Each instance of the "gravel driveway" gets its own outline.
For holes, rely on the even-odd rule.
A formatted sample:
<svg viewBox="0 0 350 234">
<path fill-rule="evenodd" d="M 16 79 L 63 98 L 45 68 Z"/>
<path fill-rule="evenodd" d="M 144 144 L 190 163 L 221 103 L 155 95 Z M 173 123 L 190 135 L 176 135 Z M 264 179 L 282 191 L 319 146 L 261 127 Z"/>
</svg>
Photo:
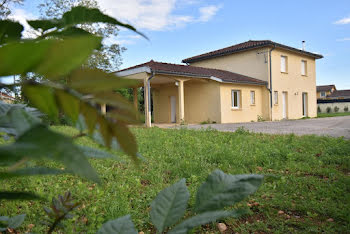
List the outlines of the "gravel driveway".
<svg viewBox="0 0 350 234">
<path fill-rule="evenodd" d="M 221 124 L 193 125 L 187 125 L 186 127 L 190 129 L 198 129 L 211 127 L 220 131 L 229 131 L 233 132 L 239 128 L 243 127 L 248 130 L 253 132 L 257 132 L 273 134 L 288 134 L 293 133 L 297 135 L 308 135 L 312 134 L 336 137 L 340 137 L 342 136 L 350 140 L 350 116 L 344 116 L 342 117 L 316 118 L 317 119 L 291 120 L 268 122 L 239 123 Z"/>
</svg>

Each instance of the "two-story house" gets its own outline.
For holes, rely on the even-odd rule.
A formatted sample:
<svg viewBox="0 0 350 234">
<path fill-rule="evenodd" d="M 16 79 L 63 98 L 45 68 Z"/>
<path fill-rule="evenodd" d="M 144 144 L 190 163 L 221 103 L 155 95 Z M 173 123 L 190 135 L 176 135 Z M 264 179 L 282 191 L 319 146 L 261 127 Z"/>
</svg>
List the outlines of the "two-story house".
<svg viewBox="0 0 350 234">
<path fill-rule="evenodd" d="M 163 63 L 151 61 L 118 71 L 116 75 L 126 78 L 138 79 L 143 83 L 145 96 L 145 115 L 147 127 L 151 125 L 151 108 L 153 110 L 154 123 L 199 123 L 205 121 L 220 123 L 248 122 L 262 120 L 298 119 L 304 117 L 316 117 L 317 113 L 316 98 L 316 83 L 315 60 L 323 57 L 321 55 L 294 48 L 268 40 L 256 41 L 249 41 L 182 60 L 186 65 Z M 135 101 L 137 96 L 137 90 L 135 87 L 134 92 Z"/>
<path fill-rule="evenodd" d="M 324 99 L 329 95 L 333 93 L 333 92 L 337 90 L 335 85 L 320 85 L 322 86 L 317 86 L 316 91 L 317 89 L 317 99 Z"/>
</svg>

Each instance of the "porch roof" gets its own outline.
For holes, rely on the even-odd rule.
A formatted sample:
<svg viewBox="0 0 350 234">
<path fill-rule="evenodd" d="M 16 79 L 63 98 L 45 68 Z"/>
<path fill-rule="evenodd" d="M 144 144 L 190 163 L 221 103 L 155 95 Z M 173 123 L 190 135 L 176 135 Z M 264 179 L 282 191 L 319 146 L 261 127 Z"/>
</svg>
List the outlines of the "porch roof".
<svg viewBox="0 0 350 234">
<path fill-rule="evenodd" d="M 184 76 L 198 78 L 205 78 L 214 80 L 218 82 L 229 83 L 249 84 L 258 85 L 266 85 L 268 82 L 261 80 L 243 75 L 227 71 L 216 69 L 212 69 L 206 68 L 187 65 L 174 64 L 157 62 L 151 60 L 151 61 L 131 67 L 115 72 L 119 76 L 126 76 L 143 72 L 159 74 L 171 75 L 178 76 Z"/>
</svg>

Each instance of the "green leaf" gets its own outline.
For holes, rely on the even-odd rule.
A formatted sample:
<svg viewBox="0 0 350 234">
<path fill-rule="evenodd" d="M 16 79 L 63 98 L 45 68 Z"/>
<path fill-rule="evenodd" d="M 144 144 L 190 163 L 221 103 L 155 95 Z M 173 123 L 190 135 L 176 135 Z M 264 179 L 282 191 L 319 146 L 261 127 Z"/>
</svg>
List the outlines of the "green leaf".
<svg viewBox="0 0 350 234">
<path fill-rule="evenodd" d="M 97 234 L 112 234 L 110 233 L 117 234 L 136 234 L 138 233 L 134 226 L 134 225 L 131 219 L 130 215 L 127 215 L 114 220 L 111 220 L 103 224 L 101 228 L 98 230 Z"/>
<path fill-rule="evenodd" d="M 32 193 L 27 192 L 23 192 L 5 191 L 0 191 L 0 200 L 6 199 L 7 200 L 30 200 L 41 199 L 40 197 Z"/>
<path fill-rule="evenodd" d="M 57 27 L 59 27 L 61 23 L 61 21 L 56 19 L 46 19 L 42 20 L 31 20 L 27 21 L 29 25 L 33 28 L 37 30 L 38 29 L 42 29 L 44 31 Z"/>
<path fill-rule="evenodd" d="M 55 93 L 57 97 L 58 103 L 59 103 L 61 108 L 68 117 L 70 117 L 74 124 L 78 120 L 80 107 L 80 100 L 76 97 L 62 90 L 57 89 L 56 91 L 55 89 Z"/>
<path fill-rule="evenodd" d="M 80 111 L 83 117 L 89 133 L 91 135 L 94 133 L 96 126 L 98 115 L 98 113 L 95 108 L 86 103 L 82 102 L 80 106 Z"/>
<path fill-rule="evenodd" d="M 248 196 L 256 192 L 256 191 L 261 184 L 263 180 L 263 176 L 259 175 L 250 174 L 244 175 L 234 175 L 226 174 L 219 170 L 215 170 L 206 180 L 200 187 L 198 190 L 196 197 L 195 212 L 201 212 L 217 210 L 224 208 L 226 206 L 230 206 L 242 200 Z"/>
<path fill-rule="evenodd" d="M 20 23 L 11 21 L 12 20 L 0 20 L 0 45 L 13 40 L 18 40 L 21 38 L 21 34 L 24 28 Z"/>
<path fill-rule="evenodd" d="M 24 41 L 15 43 L 11 43 L 3 45 L 0 49 L 0 76 L 8 76 L 13 75 L 24 74 L 31 71 L 34 71 L 35 67 L 44 59 L 49 47 L 51 47 L 54 41 L 52 40 L 43 40 L 39 41 Z"/>
<path fill-rule="evenodd" d="M 57 121 L 59 112 L 57 106 L 53 88 L 41 85 L 27 84 L 23 86 L 23 91 L 25 95 L 35 107 L 36 107 L 41 111 L 45 113 L 52 119 L 56 121 Z"/>
<path fill-rule="evenodd" d="M 62 76 L 67 74 L 74 69 L 78 67 L 86 61 L 92 52 L 100 46 L 102 38 L 94 36 L 82 36 L 78 37 L 74 37 L 63 40 L 56 40 L 51 47 L 47 50 L 45 55 L 45 59 L 39 63 L 34 71 L 47 77 L 48 79 L 55 80 Z"/>
<path fill-rule="evenodd" d="M 118 77 L 113 74 L 105 72 L 99 69 L 91 69 L 85 68 L 83 69 L 79 69 L 75 71 L 74 70 L 70 76 L 69 83 L 70 87 L 82 93 L 87 93 L 89 94 L 97 92 L 106 91 L 113 91 L 117 89 L 138 86 L 141 82 L 130 79 L 125 79 Z"/>
<path fill-rule="evenodd" d="M 86 36 L 90 35 L 91 36 L 92 34 L 80 28 L 74 27 L 68 27 L 58 31 L 56 30 L 45 34 L 44 37 L 53 37 L 62 38 L 66 38 L 74 36 Z"/>
<path fill-rule="evenodd" d="M 237 211 L 226 211 L 220 210 L 222 211 L 211 211 L 199 214 L 193 217 L 187 219 L 169 231 L 168 234 L 186 234 L 192 229 L 195 227 L 203 225 L 208 223 L 213 222 L 219 219 L 222 219 L 228 217 L 234 217 L 236 218 L 240 216 L 245 213 L 247 212 L 239 210 Z"/>
<path fill-rule="evenodd" d="M 95 148 L 79 145 L 78 148 L 83 152 L 86 157 L 93 158 L 116 158 L 116 156 L 106 151 Z"/>
<path fill-rule="evenodd" d="M 26 216 L 26 214 L 22 214 L 20 215 L 19 215 L 12 217 L 8 220 L 8 227 L 12 229 L 16 229 L 17 228 L 23 223 Z"/>
<path fill-rule="evenodd" d="M 44 157 L 61 162 L 73 173 L 94 181 L 99 182 L 98 176 L 87 160 L 84 155 L 72 141 L 72 139 L 48 129 L 42 125 L 37 125 L 29 130 L 19 137 L 15 143 L 0 147 L 0 155 L 8 155 L 16 157 L 21 157 L 40 158 Z"/>
<path fill-rule="evenodd" d="M 21 135 L 22 134 L 29 129 L 35 125 L 41 122 L 40 119 L 33 115 L 29 112 L 25 110 L 25 108 L 18 106 L 12 106 L 7 112 L 5 115 L 1 115 L 0 118 L 0 124 L 1 130 L 12 135 L 17 136 Z"/>
<path fill-rule="evenodd" d="M 150 214 L 152 222 L 157 228 L 158 233 L 163 233 L 164 229 L 178 222 L 180 218 L 182 218 L 185 212 L 187 207 L 187 203 L 190 195 L 186 186 L 185 179 L 183 179 L 178 182 L 160 192 L 155 199 L 151 204 L 151 210 Z"/>
<path fill-rule="evenodd" d="M 61 170 L 50 168 L 34 167 L 36 168 L 24 168 L 12 171 L 6 172 L 0 172 L 0 179 L 6 179 L 14 177 L 25 176 L 45 175 L 55 175 L 59 174 L 68 173 L 64 170 Z"/>
<path fill-rule="evenodd" d="M 78 7 L 74 7 L 69 11 L 64 14 L 62 18 L 63 20 L 63 25 L 60 26 L 63 27 L 79 24 L 90 23 L 107 23 L 124 27 L 133 31 L 137 33 L 146 38 L 147 38 L 145 35 L 139 32 L 132 26 L 128 24 L 125 24 L 117 20 L 116 19 L 104 14 L 98 9 L 87 8 L 82 6 L 76 6 Z"/>
<path fill-rule="evenodd" d="M 136 163 L 138 159 L 137 155 L 138 149 L 135 137 L 130 131 L 128 127 L 124 124 L 119 121 L 118 121 L 112 125 L 113 134 L 116 138 L 118 144 L 124 152 L 128 154 L 132 157 Z"/>
</svg>

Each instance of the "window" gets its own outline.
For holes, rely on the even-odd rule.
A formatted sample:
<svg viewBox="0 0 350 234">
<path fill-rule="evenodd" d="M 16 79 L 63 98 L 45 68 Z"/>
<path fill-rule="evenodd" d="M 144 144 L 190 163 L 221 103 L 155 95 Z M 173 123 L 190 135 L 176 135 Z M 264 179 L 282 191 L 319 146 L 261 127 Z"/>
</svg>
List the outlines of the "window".
<svg viewBox="0 0 350 234">
<path fill-rule="evenodd" d="M 321 92 L 321 97 L 325 97 L 326 96 L 326 92 Z"/>
<path fill-rule="evenodd" d="M 251 105 L 255 105 L 255 91 L 251 91 L 250 94 L 250 103 Z"/>
<path fill-rule="evenodd" d="M 274 104 L 277 105 L 278 103 L 278 91 L 274 91 Z"/>
<path fill-rule="evenodd" d="M 303 60 L 301 62 L 301 75 L 306 76 L 307 74 L 307 61 Z"/>
<path fill-rule="evenodd" d="M 232 90 L 232 108 L 237 109 L 241 108 L 240 107 L 240 91 L 238 90 Z"/>
<path fill-rule="evenodd" d="M 287 73 L 287 56 L 281 56 L 281 72 Z"/>
</svg>

